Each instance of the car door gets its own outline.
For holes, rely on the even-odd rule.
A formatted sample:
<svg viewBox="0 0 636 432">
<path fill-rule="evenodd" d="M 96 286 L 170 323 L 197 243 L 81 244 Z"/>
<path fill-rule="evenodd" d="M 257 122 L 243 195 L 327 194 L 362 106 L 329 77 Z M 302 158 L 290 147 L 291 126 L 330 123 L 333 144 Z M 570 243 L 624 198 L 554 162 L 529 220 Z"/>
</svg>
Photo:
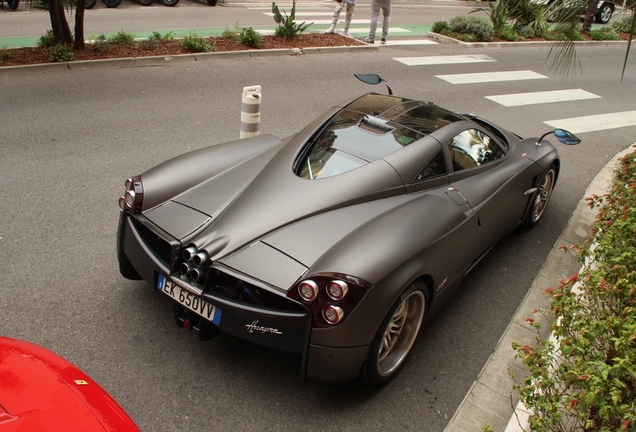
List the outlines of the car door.
<svg viewBox="0 0 636 432">
<path fill-rule="evenodd" d="M 446 142 L 445 149 L 451 163 L 450 186 L 477 212 L 481 230 L 483 247 L 487 249 L 517 227 L 522 219 L 531 196 L 527 193 L 533 188 L 533 175 L 527 171 L 538 171 L 535 175 L 540 174 L 540 170 L 532 161 L 511 152 L 491 134 L 475 125 L 458 133 Z"/>
<path fill-rule="evenodd" d="M 414 160 L 420 160 L 420 167 L 415 175 L 409 183 L 405 185 L 407 194 L 427 199 L 427 195 L 434 195 L 450 205 L 439 205 L 432 209 L 428 217 L 421 224 L 422 229 L 431 230 L 433 226 L 445 228 L 437 232 L 438 238 L 434 244 L 425 246 L 435 250 L 435 273 L 440 283 L 436 288 L 436 292 L 440 292 L 446 287 L 452 284 L 456 277 L 461 276 L 470 268 L 483 251 L 481 233 L 477 214 L 462 196 L 449 184 L 449 166 L 446 153 L 438 142 L 437 152 L 431 157 L 429 152 L 422 158 L 415 154 L 409 156 Z M 452 259 L 441 259 L 441 257 L 452 257 Z"/>
</svg>

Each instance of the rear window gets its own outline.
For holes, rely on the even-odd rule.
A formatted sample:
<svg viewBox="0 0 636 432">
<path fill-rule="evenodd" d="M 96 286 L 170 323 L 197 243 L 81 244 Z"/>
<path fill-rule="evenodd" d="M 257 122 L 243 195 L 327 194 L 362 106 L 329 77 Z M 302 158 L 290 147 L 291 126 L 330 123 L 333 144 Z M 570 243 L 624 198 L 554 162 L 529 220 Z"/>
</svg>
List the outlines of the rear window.
<svg viewBox="0 0 636 432">
<path fill-rule="evenodd" d="M 309 179 L 325 178 L 346 172 L 384 157 L 453 122 L 465 120 L 464 117 L 433 104 L 394 96 L 371 93 L 354 100 L 326 123 L 325 127 L 310 140 L 296 164 L 296 175 Z"/>
<path fill-rule="evenodd" d="M 416 131 L 391 121 L 370 115 L 347 110 L 343 110 L 331 119 L 329 123 L 312 142 L 298 164 L 297 175 L 304 178 L 313 179 L 323 178 L 340 174 L 381 158 L 408 145 L 424 136 Z"/>
</svg>

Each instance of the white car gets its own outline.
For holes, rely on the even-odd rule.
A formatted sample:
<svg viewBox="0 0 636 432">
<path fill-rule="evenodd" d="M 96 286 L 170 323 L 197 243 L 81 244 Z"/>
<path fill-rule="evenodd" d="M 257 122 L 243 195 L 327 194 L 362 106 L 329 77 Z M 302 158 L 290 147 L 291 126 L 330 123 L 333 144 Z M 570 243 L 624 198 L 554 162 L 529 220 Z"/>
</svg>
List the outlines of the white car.
<svg viewBox="0 0 636 432">
<path fill-rule="evenodd" d="M 610 1 L 600 0 L 597 4 L 597 12 L 594 18 L 597 23 L 602 24 L 607 24 L 610 20 L 616 7 L 614 3 Z M 556 2 L 561 0 L 534 0 L 538 3 L 543 3 L 548 7 L 552 7 Z M 556 14 L 551 14 L 549 21 L 554 21 L 556 17 Z M 584 8 L 581 13 L 584 14 L 586 9 Z"/>
</svg>

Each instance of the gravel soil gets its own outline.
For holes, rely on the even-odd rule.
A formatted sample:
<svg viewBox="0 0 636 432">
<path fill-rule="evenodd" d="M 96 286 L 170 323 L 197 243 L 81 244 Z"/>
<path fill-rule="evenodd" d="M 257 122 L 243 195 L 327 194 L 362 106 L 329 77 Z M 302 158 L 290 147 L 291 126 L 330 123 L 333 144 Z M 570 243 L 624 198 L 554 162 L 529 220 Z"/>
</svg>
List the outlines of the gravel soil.
<svg viewBox="0 0 636 432">
<path fill-rule="evenodd" d="M 220 52 L 250 50 L 255 49 L 260 50 L 267 49 L 323 47 L 365 45 L 363 42 L 337 34 L 327 34 L 314 33 L 299 35 L 289 40 L 274 36 L 264 36 L 256 49 L 244 45 L 237 44 L 231 39 L 216 37 L 205 38 L 212 47 L 212 52 Z M 132 45 L 128 46 L 109 44 L 107 49 L 99 51 L 89 44 L 82 50 L 74 50 L 75 60 L 91 60 L 121 58 L 177 55 L 193 53 L 183 48 L 179 40 L 172 41 L 136 42 Z M 49 56 L 45 48 L 36 48 L 0 49 L 0 67 L 49 63 Z"/>
</svg>

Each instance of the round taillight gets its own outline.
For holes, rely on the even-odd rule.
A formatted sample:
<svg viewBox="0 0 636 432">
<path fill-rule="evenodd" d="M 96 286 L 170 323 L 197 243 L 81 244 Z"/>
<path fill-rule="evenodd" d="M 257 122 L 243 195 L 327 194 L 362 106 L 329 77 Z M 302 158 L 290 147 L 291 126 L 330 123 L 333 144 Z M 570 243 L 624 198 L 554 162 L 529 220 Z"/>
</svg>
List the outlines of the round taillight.
<svg viewBox="0 0 636 432">
<path fill-rule="evenodd" d="M 340 322 L 344 316 L 344 311 L 340 307 L 332 305 L 328 305 L 323 308 L 322 313 L 324 319 L 330 324 L 336 324 Z"/>
<path fill-rule="evenodd" d="M 135 201 L 135 192 L 131 190 L 127 190 L 125 195 L 124 197 L 126 205 L 130 208 L 132 209 L 134 205 Z"/>
<path fill-rule="evenodd" d="M 124 197 L 120 197 L 118 201 L 119 206 L 120 210 L 124 210 L 126 206 L 126 202 Z"/>
<path fill-rule="evenodd" d="M 133 180 L 130 178 L 125 181 L 125 189 L 126 191 L 134 189 L 133 188 Z"/>
<path fill-rule="evenodd" d="M 318 286 L 315 281 L 309 280 L 301 282 L 298 288 L 298 292 L 301 298 L 306 301 L 312 301 L 317 298 L 318 292 Z"/>
<path fill-rule="evenodd" d="M 338 280 L 334 280 L 328 284 L 326 290 L 329 297 L 336 301 L 341 300 L 345 297 L 348 291 L 348 286 L 345 282 Z"/>
</svg>

